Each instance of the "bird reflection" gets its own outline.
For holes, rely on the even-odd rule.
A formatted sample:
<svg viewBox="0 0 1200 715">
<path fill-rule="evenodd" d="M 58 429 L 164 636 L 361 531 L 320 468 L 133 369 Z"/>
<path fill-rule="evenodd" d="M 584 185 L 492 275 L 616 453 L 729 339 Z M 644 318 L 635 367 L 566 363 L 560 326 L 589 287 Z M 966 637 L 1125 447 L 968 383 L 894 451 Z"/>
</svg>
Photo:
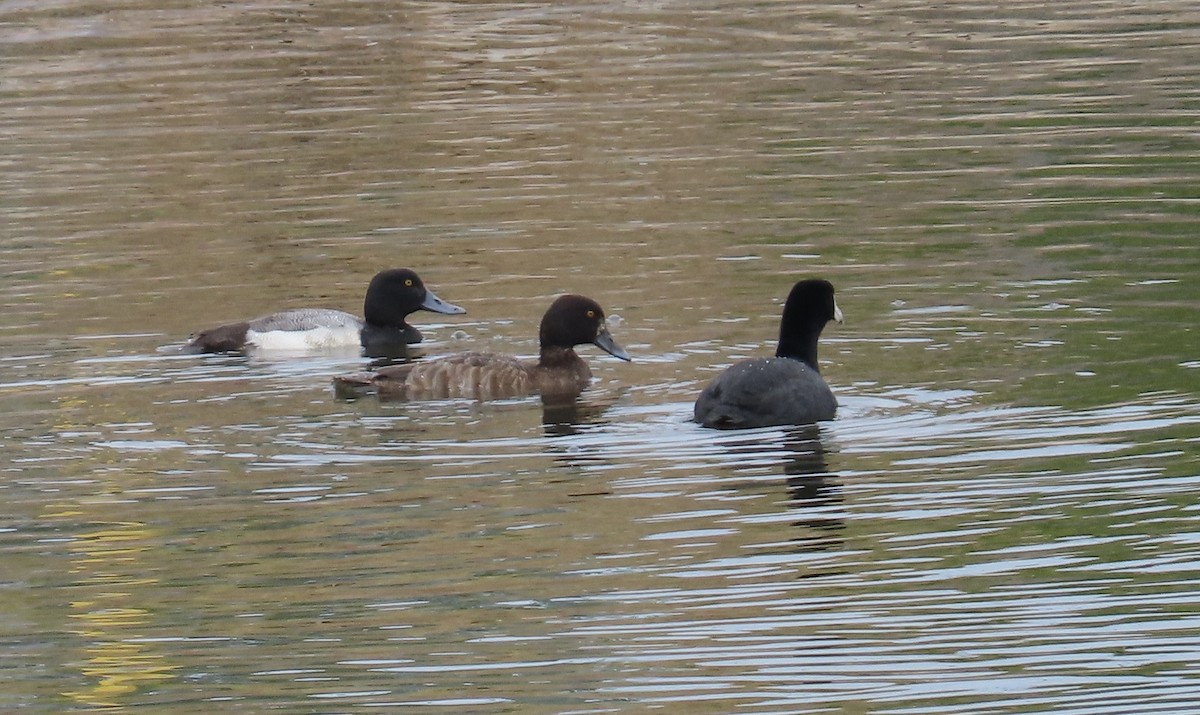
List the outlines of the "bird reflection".
<svg viewBox="0 0 1200 715">
<path fill-rule="evenodd" d="M 385 347 L 377 347 L 366 357 L 370 358 L 369 368 L 373 370 L 388 366 L 406 363 L 423 357 L 424 353 L 419 349 L 403 344 L 390 344 Z"/>
<path fill-rule="evenodd" d="M 814 530 L 815 534 L 804 538 L 810 548 L 827 548 L 842 543 L 838 533 L 846 527 L 840 511 L 832 508 L 845 503 L 842 485 L 837 476 L 829 472 L 819 428 L 815 425 L 806 425 L 790 429 L 785 440 L 785 456 L 783 467 L 792 508 L 803 517 L 792 523 L 796 526 Z"/>
<path fill-rule="evenodd" d="M 602 419 L 603 415 L 614 406 L 620 395 L 607 395 L 602 398 L 594 397 L 583 398 L 579 393 L 575 395 L 542 395 L 543 419 L 544 432 L 547 437 L 563 437 L 579 434 L 583 426 L 602 424 L 608 420 Z"/>
<path fill-rule="evenodd" d="M 840 533 L 846 526 L 841 509 L 836 508 L 844 502 L 842 485 L 837 475 L 829 473 L 826 459 L 826 451 L 819 428 L 815 425 L 785 428 L 781 442 L 764 441 L 765 437 L 730 442 L 725 445 L 733 455 L 761 458 L 774 445 L 782 444 L 782 472 L 785 477 L 788 496 L 788 509 L 799 517 L 790 523 L 802 532 L 790 540 L 805 550 L 826 550 L 840 547 L 842 540 Z M 761 488 L 761 481 L 755 484 Z"/>
</svg>

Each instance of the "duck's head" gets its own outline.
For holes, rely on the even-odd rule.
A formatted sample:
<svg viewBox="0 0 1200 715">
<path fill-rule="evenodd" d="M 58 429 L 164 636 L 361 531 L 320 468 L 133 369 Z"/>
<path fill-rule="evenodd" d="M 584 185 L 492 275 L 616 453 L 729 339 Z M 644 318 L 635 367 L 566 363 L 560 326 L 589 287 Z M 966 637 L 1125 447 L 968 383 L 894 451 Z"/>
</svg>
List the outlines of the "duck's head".
<svg viewBox="0 0 1200 715">
<path fill-rule="evenodd" d="M 604 311 L 596 301 L 581 295 L 568 294 L 558 297 L 551 305 L 543 317 L 539 331 L 539 341 L 543 351 L 549 348 L 571 348 L 576 345 L 591 344 L 620 359 L 630 361 L 631 357 L 615 340 L 607 329 Z"/>
<path fill-rule="evenodd" d="M 426 287 L 419 276 L 408 268 L 384 270 L 375 275 L 368 287 L 364 303 L 364 318 L 369 325 L 403 326 L 408 315 L 418 310 L 447 314 L 462 314 L 466 312 L 463 308 L 442 300 Z"/>
</svg>

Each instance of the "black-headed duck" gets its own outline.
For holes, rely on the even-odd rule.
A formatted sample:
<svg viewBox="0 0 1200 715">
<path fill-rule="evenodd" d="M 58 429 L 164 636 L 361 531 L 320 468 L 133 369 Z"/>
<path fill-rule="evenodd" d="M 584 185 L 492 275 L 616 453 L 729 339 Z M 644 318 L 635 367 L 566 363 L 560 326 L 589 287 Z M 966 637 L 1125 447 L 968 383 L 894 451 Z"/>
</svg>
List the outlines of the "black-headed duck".
<svg viewBox="0 0 1200 715">
<path fill-rule="evenodd" d="M 354 392 L 372 388 L 381 395 L 413 400 L 463 397 L 487 400 L 536 394 L 546 397 L 574 397 L 590 384 L 592 374 L 587 364 L 573 351 L 576 345 L 593 344 L 617 358 L 628 361 L 630 357 L 607 330 L 604 311 L 594 300 L 580 295 L 562 295 L 554 301 L 543 316 L 539 331 L 540 352 L 537 361 L 519 359 L 510 355 L 482 352 L 468 352 L 431 360 L 384 367 L 372 373 L 361 373 L 336 377 L 334 381 L 340 392 Z"/>
<path fill-rule="evenodd" d="M 706 427 L 732 429 L 782 425 L 799 425 L 832 419 L 836 414 L 837 400 L 820 374 L 817 359 L 817 343 L 824 326 L 831 320 L 842 322 L 843 316 L 834 299 L 834 288 L 828 281 L 817 279 L 801 280 L 793 286 L 783 309 L 776 357 L 752 359 L 738 362 L 721 373 L 704 388 L 694 406 L 694 420 Z"/>
<path fill-rule="evenodd" d="M 203 331 L 191 338 L 184 351 L 196 353 L 212 353 L 258 351 L 281 352 L 300 352 L 361 346 L 368 356 L 402 353 L 405 346 L 423 340 L 420 331 L 406 322 L 407 316 L 420 309 L 445 314 L 463 314 L 465 309 L 442 300 L 426 287 L 414 271 L 407 269 L 390 269 L 377 273 L 368 286 L 364 301 L 364 318 L 334 309 L 305 308 L 282 311 L 250 320 L 220 326 Z"/>
</svg>

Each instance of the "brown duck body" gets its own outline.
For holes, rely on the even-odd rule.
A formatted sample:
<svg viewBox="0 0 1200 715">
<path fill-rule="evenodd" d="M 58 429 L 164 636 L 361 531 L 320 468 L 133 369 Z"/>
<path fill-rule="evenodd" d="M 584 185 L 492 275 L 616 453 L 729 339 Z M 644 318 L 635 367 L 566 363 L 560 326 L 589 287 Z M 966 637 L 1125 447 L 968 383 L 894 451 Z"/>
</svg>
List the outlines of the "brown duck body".
<svg viewBox="0 0 1200 715">
<path fill-rule="evenodd" d="M 590 384 L 592 374 L 588 366 L 573 349 L 574 345 L 593 344 L 616 357 L 627 361 L 631 358 L 612 337 L 605 326 L 603 310 L 596 302 L 583 296 L 565 295 L 555 300 L 543 317 L 539 332 L 539 356 L 536 361 L 524 360 L 508 355 L 484 352 L 468 352 L 437 359 L 384 367 L 373 373 L 358 373 L 333 378 L 338 392 L 351 393 L 373 389 L 380 395 L 410 400 L 435 399 L 458 397 L 486 400 L 540 394 L 544 397 L 575 397 Z"/>
<path fill-rule="evenodd" d="M 335 379 L 339 387 L 354 388 L 373 387 L 380 395 L 411 400 L 462 398 L 486 400 L 534 395 L 571 397 L 580 394 L 590 383 L 592 374 L 588 366 L 572 349 L 555 348 L 544 352 L 538 360 L 522 360 L 512 356 L 485 352 L 468 352 L 435 360 L 385 367 L 374 373 L 342 376 Z"/>
</svg>

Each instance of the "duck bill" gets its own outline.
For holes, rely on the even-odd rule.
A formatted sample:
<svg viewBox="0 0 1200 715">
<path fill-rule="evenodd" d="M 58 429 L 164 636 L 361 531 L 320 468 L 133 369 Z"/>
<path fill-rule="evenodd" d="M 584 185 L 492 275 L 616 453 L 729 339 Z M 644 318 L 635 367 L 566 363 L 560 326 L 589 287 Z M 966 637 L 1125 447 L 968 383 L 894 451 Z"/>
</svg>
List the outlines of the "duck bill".
<svg viewBox="0 0 1200 715">
<path fill-rule="evenodd" d="M 840 324 L 844 323 L 844 317 L 842 312 L 839 306 L 834 302 L 834 308 L 833 319 Z"/>
<path fill-rule="evenodd" d="M 601 325 L 598 335 L 592 343 L 613 356 L 626 361 L 631 361 L 632 359 L 628 353 L 618 344 L 605 327 Z"/>
<path fill-rule="evenodd" d="M 438 298 L 431 290 L 426 289 L 425 296 L 420 305 L 422 309 L 433 312 L 447 314 L 463 314 L 466 312 L 463 308 Z"/>
</svg>

